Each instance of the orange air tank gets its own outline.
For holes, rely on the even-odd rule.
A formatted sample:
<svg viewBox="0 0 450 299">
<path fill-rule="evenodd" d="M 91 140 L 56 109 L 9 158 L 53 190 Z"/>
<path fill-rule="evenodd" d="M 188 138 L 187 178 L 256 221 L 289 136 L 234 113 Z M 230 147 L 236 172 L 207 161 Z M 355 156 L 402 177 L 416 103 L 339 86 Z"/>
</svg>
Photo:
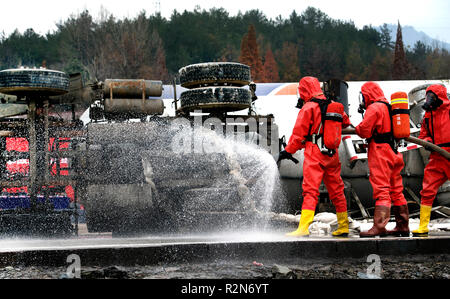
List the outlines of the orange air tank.
<svg viewBox="0 0 450 299">
<path fill-rule="evenodd" d="M 344 110 L 344 106 L 340 103 L 336 102 L 332 102 L 327 106 L 327 110 L 325 115 L 324 128 L 324 143 L 327 149 L 337 150 L 341 141 L 342 127 L 343 118 Z"/>
<path fill-rule="evenodd" d="M 410 128 L 409 105 L 409 101 L 405 92 L 396 92 L 391 95 L 392 118 L 393 130 L 394 138 L 399 139 L 406 138 L 410 136 Z"/>
</svg>

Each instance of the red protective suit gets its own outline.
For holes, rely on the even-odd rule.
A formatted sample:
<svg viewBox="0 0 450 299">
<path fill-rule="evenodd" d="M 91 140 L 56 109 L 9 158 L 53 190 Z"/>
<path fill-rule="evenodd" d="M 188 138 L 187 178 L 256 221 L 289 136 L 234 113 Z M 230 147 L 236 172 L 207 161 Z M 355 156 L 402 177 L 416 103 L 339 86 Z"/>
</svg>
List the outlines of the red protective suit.
<svg viewBox="0 0 450 299">
<path fill-rule="evenodd" d="M 319 81 L 313 77 L 305 77 L 301 79 L 299 86 L 299 92 L 300 96 L 305 102 L 299 113 L 290 139 L 285 149 L 289 153 L 293 154 L 299 150 L 305 148 L 303 167 L 303 200 L 302 209 L 315 211 L 318 200 L 320 184 L 323 180 L 328 191 L 330 198 L 335 206 L 337 214 L 338 213 L 347 211 L 347 206 L 346 199 L 344 195 L 344 184 L 340 175 L 341 169 L 338 152 L 331 157 L 325 154 L 322 154 L 318 146 L 310 141 L 307 141 L 306 137 L 318 131 L 321 123 L 321 112 L 318 103 L 309 101 L 312 99 L 326 99 L 320 87 Z M 344 112 L 343 125 L 344 128 L 350 125 L 349 117 Z"/>
<path fill-rule="evenodd" d="M 429 111 L 425 113 L 420 132 L 419 138 L 433 143 L 442 147 L 446 150 L 450 152 L 450 102 L 447 96 L 447 91 L 444 86 L 436 84 L 428 87 L 426 91 L 433 91 L 443 103 L 434 111 Z M 431 152 L 429 162 L 426 166 L 424 171 L 423 188 L 421 192 L 421 205 L 432 206 L 434 199 L 435 198 L 439 187 L 450 178 L 450 161 L 439 154 L 435 152 Z"/>
<path fill-rule="evenodd" d="M 396 154 L 388 143 L 376 143 L 375 140 L 371 139 L 369 144 L 368 155 L 368 162 L 370 174 L 369 179 L 373 189 L 373 197 L 376 201 L 375 205 L 391 207 L 391 202 L 396 206 L 406 205 L 406 201 L 403 192 L 402 178 L 400 173 L 404 166 L 403 157 L 401 153 Z M 362 121 L 356 128 L 356 133 L 363 138 L 372 138 L 377 132 L 379 134 L 391 132 L 391 117 L 387 106 L 382 103 L 376 103 L 382 101 L 388 103 L 384 96 L 383 92 L 377 83 L 371 82 L 367 82 L 362 86 L 361 91 L 364 98 L 366 108 L 366 112 Z"/>
</svg>

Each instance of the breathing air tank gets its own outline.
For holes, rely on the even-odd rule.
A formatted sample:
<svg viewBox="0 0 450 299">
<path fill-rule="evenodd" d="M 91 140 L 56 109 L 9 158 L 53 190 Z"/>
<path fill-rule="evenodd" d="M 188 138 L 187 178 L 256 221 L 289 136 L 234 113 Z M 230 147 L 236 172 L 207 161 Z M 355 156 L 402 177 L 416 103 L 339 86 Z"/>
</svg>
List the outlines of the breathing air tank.
<svg viewBox="0 0 450 299">
<path fill-rule="evenodd" d="M 392 118 L 393 130 L 394 138 L 398 139 L 402 139 L 406 138 L 410 136 L 410 128 L 409 105 L 409 101 L 406 92 L 396 92 L 391 95 Z"/>
<path fill-rule="evenodd" d="M 344 106 L 340 103 L 336 102 L 332 102 L 327 106 L 327 110 L 325 115 L 324 128 L 324 143 L 327 148 L 333 150 L 338 150 L 341 140 L 342 126 L 344 110 Z"/>
</svg>

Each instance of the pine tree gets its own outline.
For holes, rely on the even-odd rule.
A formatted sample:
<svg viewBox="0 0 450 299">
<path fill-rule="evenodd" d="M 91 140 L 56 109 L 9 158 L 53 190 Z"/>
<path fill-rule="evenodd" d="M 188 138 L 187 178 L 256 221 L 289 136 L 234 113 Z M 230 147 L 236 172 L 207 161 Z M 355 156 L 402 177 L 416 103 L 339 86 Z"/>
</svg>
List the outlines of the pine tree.
<svg viewBox="0 0 450 299">
<path fill-rule="evenodd" d="M 239 58 L 239 62 L 243 64 L 249 65 L 253 62 L 252 61 L 248 44 L 248 36 L 249 35 L 245 34 L 242 39 L 241 44 L 241 50 Z"/>
<path fill-rule="evenodd" d="M 375 57 L 369 66 L 368 71 L 368 80 L 376 81 L 381 80 L 389 80 L 390 78 L 389 74 L 390 72 L 390 59 L 384 55 L 380 54 L 381 53 L 376 53 Z"/>
<path fill-rule="evenodd" d="M 239 59 L 240 62 L 249 66 L 250 66 L 251 70 L 252 80 L 255 82 L 263 82 L 264 78 L 263 66 L 259 54 L 257 42 L 255 29 L 253 25 L 250 24 L 248 32 L 243 38 L 241 44 L 241 55 Z"/>
<path fill-rule="evenodd" d="M 154 78 L 160 78 L 157 80 L 161 80 L 164 82 L 169 82 L 169 75 L 166 64 L 166 56 L 162 40 L 159 36 L 159 34 L 154 30 L 152 33 L 151 43 L 153 50 L 153 55 L 150 56 L 154 59 Z"/>
<path fill-rule="evenodd" d="M 228 62 L 239 61 L 239 57 L 238 59 L 239 53 L 239 49 L 238 49 L 234 47 L 230 44 L 227 44 L 223 50 L 222 50 L 220 58 L 219 57 L 218 61 L 223 62 Z"/>
<path fill-rule="evenodd" d="M 346 74 L 344 78 L 344 80 L 350 81 L 353 80 L 357 80 L 361 75 L 364 69 L 364 64 L 361 58 L 361 51 L 358 44 L 355 42 L 353 42 L 348 51 L 347 55 L 345 59 L 346 65 Z"/>
<path fill-rule="evenodd" d="M 268 47 L 265 57 L 264 62 L 264 82 L 279 82 L 280 80 L 277 63 L 276 63 L 271 47 Z"/>
<path fill-rule="evenodd" d="M 395 80 L 407 79 L 409 76 L 408 71 L 409 73 L 409 68 L 408 63 L 406 59 L 402 38 L 402 31 L 399 21 L 398 23 L 397 34 L 394 55 L 394 59 L 392 73 L 392 78 Z"/>
<path fill-rule="evenodd" d="M 392 50 L 394 47 L 394 45 L 392 41 L 391 40 L 391 32 L 387 24 L 385 23 L 381 26 L 380 31 L 380 36 L 381 40 L 380 45 L 381 47 L 388 50 Z"/>
<path fill-rule="evenodd" d="M 288 42 L 284 42 L 280 50 L 276 51 L 276 55 L 280 64 L 280 78 L 282 82 L 299 82 L 301 74 L 300 71 L 298 55 L 298 45 Z"/>
</svg>

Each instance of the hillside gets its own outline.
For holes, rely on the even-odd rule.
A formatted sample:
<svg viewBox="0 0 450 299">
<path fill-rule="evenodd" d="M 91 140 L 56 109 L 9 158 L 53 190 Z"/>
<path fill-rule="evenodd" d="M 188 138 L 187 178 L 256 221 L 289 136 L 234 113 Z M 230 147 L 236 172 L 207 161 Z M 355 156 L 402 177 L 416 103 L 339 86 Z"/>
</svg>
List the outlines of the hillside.
<svg viewBox="0 0 450 299">
<path fill-rule="evenodd" d="M 432 38 L 425 33 L 421 31 L 417 31 L 414 27 L 406 25 L 407 26 L 402 26 L 403 41 L 405 46 L 410 49 L 413 49 L 416 42 L 419 41 L 423 42 L 426 45 L 432 47 L 438 46 L 439 48 L 443 48 L 450 51 L 450 43 L 448 43 Z M 395 41 L 396 37 L 397 25 L 391 24 L 386 24 L 390 30 L 392 40 Z M 380 32 L 381 25 L 375 28 Z"/>
<path fill-rule="evenodd" d="M 217 61 L 239 62 L 250 65 L 252 69 L 252 77 L 255 82 L 296 82 L 302 76 L 315 76 L 322 80 L 333 78 L 352 80 L 431 79 L 450 78 L 450 56 L 448 50 L 419 43 L 417 47 L 405 47 L 400 74 L 392 72 L 400 69 L 394 65 L 394 57 L 392 33 L 381 34 L 375 27 L 365 26 L 360 30 L 351 22 L 333 19 L 316 8 L 309 7 L 299 15 L 294 10 L 288 18 L 269 19 L 258 9 L 232 16 L 222 8 L 178 12 L 174 10 L 169 20 L 158 14 L 148 15 L 144 12 L 133 18 L 119 19 L 105 13 L 101 19 L 94 19 L 88 10 L 60 22 L 56 31 L 41 36 L 31 28 L 22 33 L 17 31 L 9 35 L 0 37 L 0 69 L 13 68 L 21 66 L 36 67 L 42 66 L 71 73 L 81 72 L 86 80 L 103 80 L 107 78 L 141 78 L 158 79 L 168 83 L 177 75 L 179 69 L 190 64 Z M 410 45 L 410 29 L 405 25 L 403 39 Z"/>
</svg>

